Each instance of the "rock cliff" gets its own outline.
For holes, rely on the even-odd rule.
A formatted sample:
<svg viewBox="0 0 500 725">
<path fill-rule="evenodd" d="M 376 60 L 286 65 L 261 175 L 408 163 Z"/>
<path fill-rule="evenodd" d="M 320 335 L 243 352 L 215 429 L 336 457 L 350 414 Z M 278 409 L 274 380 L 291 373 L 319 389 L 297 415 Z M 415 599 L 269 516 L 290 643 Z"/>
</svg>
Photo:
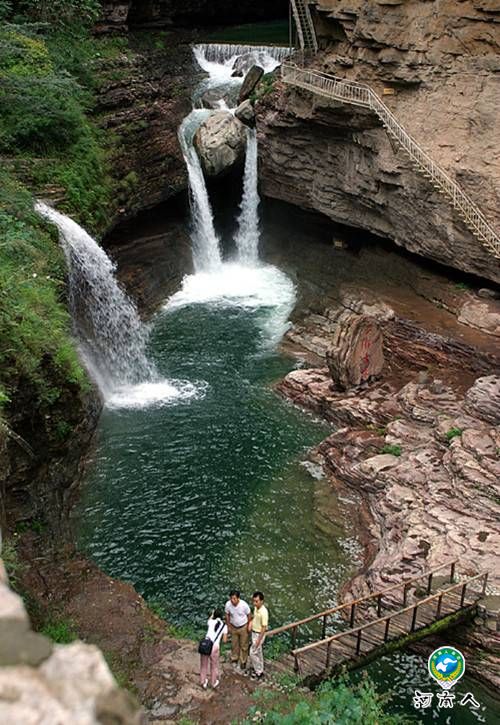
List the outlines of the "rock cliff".
<svg viewBox="0 0 500 725">
<path fill-rule="evenodd" d="M 141 716 L 138 705 L 129 693 L 118 688 L 102 654 L 97 647 L 77 642 L 67 645 L 55 645 L 45 636 L 33 632 L 21 598 L 9 588 L 3 563 L 0 558 L 0 721 L 4 723 L 22 723 L 28 725 L 45 722 L 55 725 L 96 725 L 113 722 L 117 725 L 140 725 Z"/>
<path fill-rule="evenodd" d="M 496 110 L 500 102 L 500 16 L 497 3 L 480 0 L 421 2 L 375 2 L 322 0 L 316 4 L 317 25 L 323 50 L 309 63 L 315 69 L 369 84 L 383 99 L 403 126 L 474 200 L 494 227 L 499 228 L 500 121 Z M 333 220 L 386 237 L 410 251 L 491 280 L 500 281 L 500 267 L 463 224 L 448 202 L 413 168 L 405 154 L 394 149 L 380 121 L 370 112 L 334 102 L 276 83 L 274 93 L 265 96 L 257 106 L 262 188 L 264 194 L 322 213 Z"/>
</svg>

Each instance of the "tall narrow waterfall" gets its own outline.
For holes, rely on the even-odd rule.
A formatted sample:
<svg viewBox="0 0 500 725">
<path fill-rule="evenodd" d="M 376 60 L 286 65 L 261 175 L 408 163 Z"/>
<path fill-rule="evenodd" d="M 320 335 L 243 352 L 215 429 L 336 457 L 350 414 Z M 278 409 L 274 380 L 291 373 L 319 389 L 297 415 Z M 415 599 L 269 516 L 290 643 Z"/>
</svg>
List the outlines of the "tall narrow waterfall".
<svg viewBox="0 0 500 725">
<path fill-rule="evenodd" d="M 147 329 L 141 321 L 134 304 L 116 282 L 114 264 L 94 239 L 74 221 L 41 202 L 37 202 L 34 209 L 58 227 L 61 243 L 68 263 L 70 303 L 75 330 L 78 336 L 84 361 L 106 399 L 119 387 L 136 384 L 153 379 L 157 373 L 146 357 Z"/>
<path fill-rule="evenodd" d="M 190 205 L 191 209 L 191 215 L 193 254 L 193 262 L 196 271 L 214 271 L 221 263 L 221 258 L 218 238 L 215 231 L 212 211 L 204 176 L 198 156 L 193 144 L 193 134 L 192 130 L 193 120 L 204 112 L 194 111 L 185 118 L 179 129 L 179 138 L 188 172 Z"/>
<path fill-rule="evenodd" d="M 258 261 L 259 227 L 258 207 L 260 202 L 258 191 L 258 154 L 257 137 L 255 129 L 248 129 L 248 135 L 244 175 L 243 193 L 238 220 L 239 226 L 235 241 L 238 251 L 239 260 L 246 264 L 254 264 Z"/>
</svg>

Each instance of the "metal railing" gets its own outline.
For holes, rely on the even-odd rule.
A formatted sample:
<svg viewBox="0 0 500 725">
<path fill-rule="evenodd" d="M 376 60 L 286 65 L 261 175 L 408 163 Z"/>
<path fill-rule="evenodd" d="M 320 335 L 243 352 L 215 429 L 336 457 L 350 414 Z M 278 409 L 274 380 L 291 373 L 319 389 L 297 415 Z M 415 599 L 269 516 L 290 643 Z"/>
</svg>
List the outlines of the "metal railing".
<svg viewBox="0 0 500 725">
<path fill-rule="evenodd" d="M 300 45 L 302 50 L 310 50 L 314 52 L 318 52 L 318 46 L 315 28 L 310 11 L 309 3 L 305 0 L 291 0 L 292 11 L 296 26 Z"/>
<path fill-rule="evenodd" d="M 438 191 L 446 196 L 462 218 L 466 226 L 472 233 L 496 258 L 500 259 L 500 237 L 496 232 L 476 205 L 459 186 L 420 146 L 404 129 L 393 114 L 372 89 L 367 85 L 295 66 L 286 62 L 281 67 L 282 80 L 286 83 L 332 99 L 370 109 L 379 117 L 390 136 L 394 139 L 410 158 L 418 170 L 430 180 Z"/>
</svg>

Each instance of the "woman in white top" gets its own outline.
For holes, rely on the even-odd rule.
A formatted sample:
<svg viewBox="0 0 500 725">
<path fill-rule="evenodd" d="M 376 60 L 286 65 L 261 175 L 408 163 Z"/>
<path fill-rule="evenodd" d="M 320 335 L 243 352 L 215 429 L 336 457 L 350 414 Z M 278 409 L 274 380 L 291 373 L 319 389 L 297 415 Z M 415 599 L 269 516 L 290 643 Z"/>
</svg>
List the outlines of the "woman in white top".
<svg viewBox="0 0 500 725">
<path fill-rule="evenodd" d="M 208 620 L 206 638 L 213 642 L 211 655 L 200 655 L 201 660 L 200 671 L 200 683 L 205 690 L 208 686 L 208 671 L 210 665 L 210 676 L 211 684 L 214 689 L 218 687 L 219 683 L 219 665 L 220 643 L 222 638 L 224 642 L 227 642 L 228 629 L 222 620 L 223 615 L 220 609 L 215 609 Z"/>
</svg>

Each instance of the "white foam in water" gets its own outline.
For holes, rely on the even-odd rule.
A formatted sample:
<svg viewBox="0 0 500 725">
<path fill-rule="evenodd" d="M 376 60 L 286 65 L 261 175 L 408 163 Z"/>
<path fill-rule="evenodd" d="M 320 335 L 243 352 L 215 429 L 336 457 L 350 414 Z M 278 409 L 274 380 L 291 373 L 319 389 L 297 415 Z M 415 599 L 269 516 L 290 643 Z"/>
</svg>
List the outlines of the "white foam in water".
<svg viewBox="0 0 500 725">
<path fill-rule="evenodd" d="M 270 313 L 262 319 L 263 346 L 267 350 L 278 344 L 289 325 L 288 319 L 295 302 L 295 288 L 289 277 L 274 266 L 264 264 L 252 267 L 236 263 L 228 262 L 222 264 L 217 272 L 202 272 L 184 277 L 181 289 L 170 298 L 164 306 L 165 311 L 196 304 L 206 304 L 217 308 L 238 307 L 247 309 L 268 308 Z"/>
<path fill-rule="evenodd" d="M 143 408 L 155 406 L 161 406 L 204 397 L 209 384 L 202 382 L 193 383 L 183 380 L 164 380 L 156 382 L 146 382 L 133 386 L 118 389 L 106 400 L 108 408 Z"/>
<path fill-rule="evenodd" d="M 117 283 L 115 276 L 115 265 L 93 238 L 73 220 L 42 202 L 37 202 L 34 210 L 57 226 L 61 245 L 64 251 L 68 267 L 70 305 L 74 329 L 78 339 L 81 356 L 91 376 L 98 386 L 106 404 L 116 407 L 147 405 L 160 402 L 168 402 L 197 394 L 197 388 L 182 381 L 168 381 L 160 378 L 153 363 L 147 358 L 146 351 L 149 330 L 142 322 L 133 303 Z"/>
</svg>

